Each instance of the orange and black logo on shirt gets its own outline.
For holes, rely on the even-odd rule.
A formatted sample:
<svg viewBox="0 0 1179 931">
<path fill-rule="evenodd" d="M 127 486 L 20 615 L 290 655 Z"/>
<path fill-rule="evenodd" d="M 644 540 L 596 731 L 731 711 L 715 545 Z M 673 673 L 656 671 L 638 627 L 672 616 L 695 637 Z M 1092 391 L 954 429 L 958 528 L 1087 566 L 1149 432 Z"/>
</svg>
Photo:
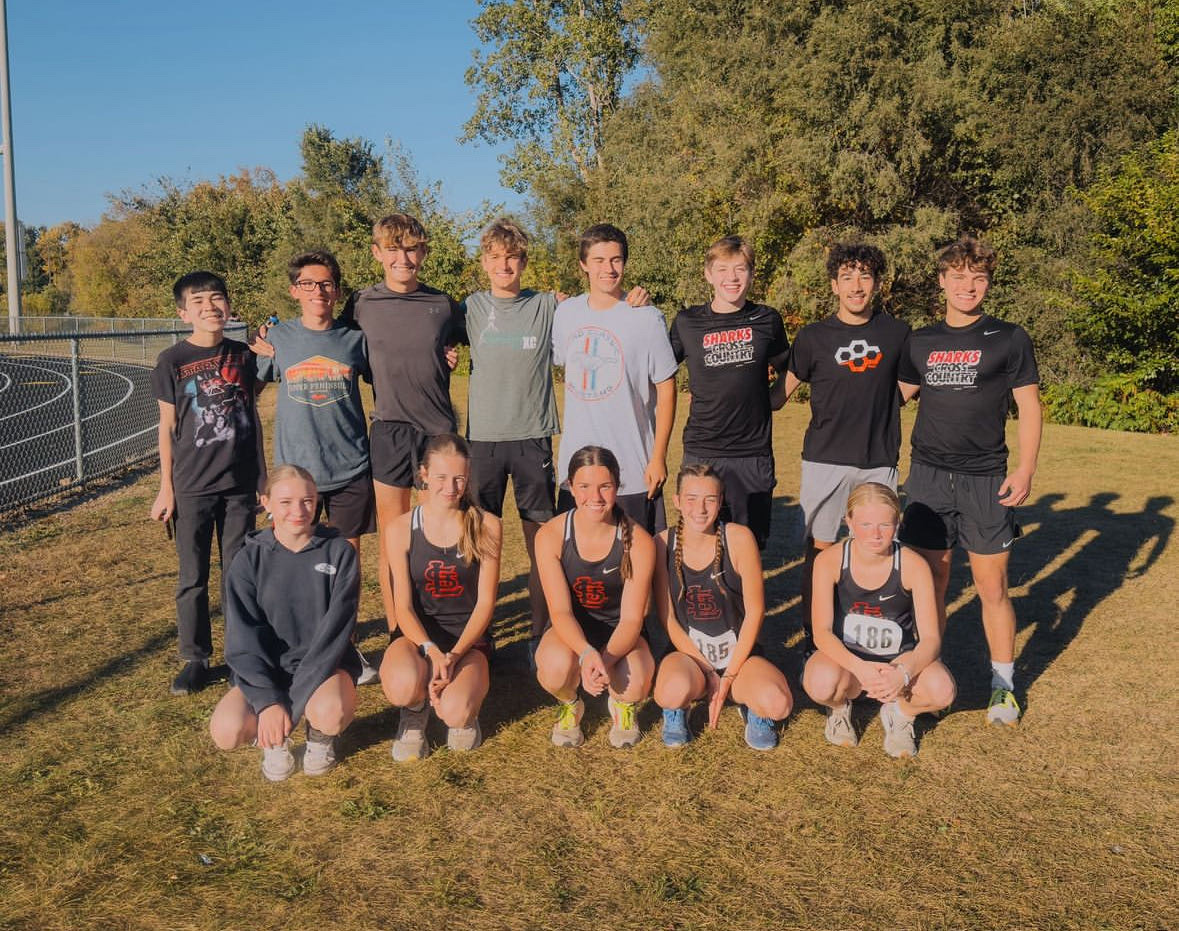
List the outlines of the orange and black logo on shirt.
<svg viewBox="0 0 1179 931">
<path fill-rule="evenodd" d="M 424 572 L 424 587 L 427 593 L 436 599 L 461 597 L 465 591 L 459 577 L 456 565 L 447 563 L 441 560 L 436 559 L 428 562 Z"/>
<path fill-rule="evenodd" d="M 605 583 L 588 576 L 579 576 L 574 581 L 571 588 L 580 605 L 588 609 L 597 609 L 603 607 L 607 602 Z"/>
<path fill-rule="evenodd" d="M 689 619 L 700 621 L 708 621 L 715 620 L 721 617 L 721 612 L 712 591 L 698 585 L 692 585 L 685 590 L 684 601 Z"/>
</svg>

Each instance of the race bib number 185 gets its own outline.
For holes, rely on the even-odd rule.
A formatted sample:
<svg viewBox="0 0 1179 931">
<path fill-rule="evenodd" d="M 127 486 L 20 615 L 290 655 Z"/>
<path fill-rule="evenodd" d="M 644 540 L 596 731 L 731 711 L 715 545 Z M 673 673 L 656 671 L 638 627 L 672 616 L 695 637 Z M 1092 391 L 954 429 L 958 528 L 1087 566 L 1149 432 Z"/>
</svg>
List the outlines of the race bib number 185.
<svg viewBox="0 0 1179 931">
<path fill-rule="evenodd" d="M 721 669 L 727 667 L 737 640 L 736 633 L 731 629 L 715 636 L 709 636 L 696 629 L 691 629 L 689 633 L 692 640 L 705 658 L 714 668 Z"/>
</svg>

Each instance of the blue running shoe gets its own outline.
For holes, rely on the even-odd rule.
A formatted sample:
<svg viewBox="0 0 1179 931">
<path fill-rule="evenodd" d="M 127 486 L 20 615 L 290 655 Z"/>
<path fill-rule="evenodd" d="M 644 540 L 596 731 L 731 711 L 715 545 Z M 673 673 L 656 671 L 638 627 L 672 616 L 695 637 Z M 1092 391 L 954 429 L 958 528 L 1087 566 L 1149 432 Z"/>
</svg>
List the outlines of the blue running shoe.
<svg viewBox="0 0 1179 931">
<path fill-rule="evenodd" d="M 761 751 L 773 750 L 778 745 L 778 736 L 775 722 L 770 719 L 760 717 L 746 707 L 744 711 L 745 723 L 745 741 L 750 748 Z"/>
<path fill-rule="evenodd" d="M 687 744 L 692 739 L 687 720 L 687 711 L 683 709 L 663 709 L 662 741 L 667 748 L 678 748 Z"/>
</svg>

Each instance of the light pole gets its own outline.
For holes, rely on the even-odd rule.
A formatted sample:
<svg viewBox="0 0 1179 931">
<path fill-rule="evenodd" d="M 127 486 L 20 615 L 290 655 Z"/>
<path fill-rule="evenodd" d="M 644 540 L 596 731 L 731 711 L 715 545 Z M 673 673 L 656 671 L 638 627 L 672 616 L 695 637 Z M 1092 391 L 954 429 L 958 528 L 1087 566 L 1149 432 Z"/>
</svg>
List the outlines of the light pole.
<svg viewBox="0 0 1179 931">
<path fill-rule="evenodd" d="M 15 334 L 19 333 L 21 311 L 19 257 L 22 246 L 17 218 L 13 161 L 10 84 L 9 79 L 6 4 L 5 0 L 0 0 L 0 123 L 2 127 L 2 141 L 5 200 L 5 234 L 8 300 L 9 332 Z"/>
</svg>

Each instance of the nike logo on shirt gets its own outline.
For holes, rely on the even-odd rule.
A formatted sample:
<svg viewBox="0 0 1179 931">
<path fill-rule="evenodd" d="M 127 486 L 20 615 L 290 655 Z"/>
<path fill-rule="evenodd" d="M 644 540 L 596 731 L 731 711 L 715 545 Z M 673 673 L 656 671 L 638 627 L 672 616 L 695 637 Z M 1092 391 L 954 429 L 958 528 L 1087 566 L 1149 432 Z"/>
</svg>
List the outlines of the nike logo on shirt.
<svg viewBox="0 0 1179 931">
<path fill-rule="evenodd" d="M 603 569 L 603 574 L 610 574 L 618 570 L 621 566 L 615 566 L 615 567 Z"/>
<path fill-rule="evenodd" d="M 887 596 L 880 596 L 878 600 L 882 602 L 891 598 L 895 597 L 895 593 Z"/>
<path fill-rule="evenodd" d="M 994 335 L 1000 332 L 997 328 L 996 330 L 984 330 L 982 335 L 987 336 Z"/>
</svg>

